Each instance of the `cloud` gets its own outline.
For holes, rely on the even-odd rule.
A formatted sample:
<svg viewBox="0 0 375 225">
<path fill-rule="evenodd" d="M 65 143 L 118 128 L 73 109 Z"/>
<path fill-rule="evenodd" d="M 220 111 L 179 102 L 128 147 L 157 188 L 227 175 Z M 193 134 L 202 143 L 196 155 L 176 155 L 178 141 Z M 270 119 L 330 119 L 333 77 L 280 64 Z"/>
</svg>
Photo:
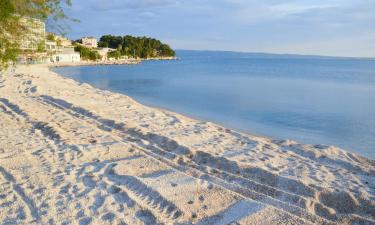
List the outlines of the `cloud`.
<svg viewBox="0 0 375 225">
<path fill-rule="evenodd" d="M 293 3 L 294 4 L 289 3 L 285 3 L 283 4 L 279 4 L 270 6 L 269 9 L 272 13 L 278 14 L 280 16 L 285 16 L 305 13 L 309 11 L 318 10 L 333 9 L 339 7 L 339 5 L 335 4 L 305 4 L 297 3 L 299 4 Z"/>
<path fill-rule="evenodd" d="M 246 1 L 238 0 L 225 0 L 225 2 L 233 7 L 232 14 L 233 20 L 241 24 L 251 24 L 270 21 L 275 20 L 286 19 L 291 17 L 300 16 L 303 18 L 303 15 L 315 11 L 315 12 L 322 11 L 331 11 L 341 7 L 343 6 L 338 4 L 337 5 L 336 1 L 331 1 L 323 2 L 319 3 L 319 1 L 312 2 L 306 1 L 291 1 L 293 0 L 285 1 L 287 0 L 273 1 L 268 0 L 262 1 L 250 0 Z"/>
<path fill-rule="evenodd" d="M 106 11 L 115 10 L 132 9 L 144 8 L 155 7 L 159 7 L 174 4 L 179 1 L 177 0 L 90 0 L 88 1 L 87 1 L 92 9 L 98 11 Z"/>
<path fill-rule="evenodd" d="M 73 0 L 72 17 L 80 19 L 82 23 L 73 25 L 71 36 L 75 38 L 88 35 L 100 36 L 109 33 L 121 35 L 126 34 L 151 36 L 163 40 L 170 40 L 175 48 L 205 49 L 253 51 L 264 51 L 324 54 L 357 55 L 373 55 L 375 51 L 373 31 L 373 24 L 375 24 L 375 0 Z"/>
<path fill-rule="evenodd" d="M 140 18 L 142 19 L 151 20 L 149 19 L 154 19 L 157 15 L 156 13 L 149 11 L 144 11 L 146 12 L 141 12 L 139 15 Z"/>
</svg>

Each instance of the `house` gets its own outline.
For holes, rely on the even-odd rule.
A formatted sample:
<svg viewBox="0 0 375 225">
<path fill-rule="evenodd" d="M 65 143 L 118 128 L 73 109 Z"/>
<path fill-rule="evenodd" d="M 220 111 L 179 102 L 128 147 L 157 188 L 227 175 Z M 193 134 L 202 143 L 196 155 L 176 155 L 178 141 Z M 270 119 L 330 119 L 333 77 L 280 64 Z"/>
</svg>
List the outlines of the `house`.
<svg viewBox="0 0 375 225">
<path fill-rule="evenodd" d="M 54 52 L 58 51 L 59 48 L 56 41 L 52 41 L 46 40 L 45 45 L 45 50 L 48 52 Z"/>
<path fill-rule="evenodd" d="M 100 56 L 101 56 L 101 60 L 103 61 L 107 61 L 108 59 L 108 53 L 114 51 L 116 51 L 116 49 L 108 48 L 101 48 L 97 50 Z"/>
<path fill-rule="evenodd" d="M 56 41 L 59 46 L 66 47 L 71 47 L 72 45 L 72 41 L 67 38 L 61 36 L 55 35 Z"/>
<path fill-rule="evenodd" d="M 37 19 L 29 18 L 21 18 L 21 26 L 25 29 L 25 34 L 20 42 L 21 55 L 17 58 L 18 63 L 35 63 L 58 62 L 80 62 L 80 54 L 74 51 L 74 50 L 69 39 L 56 35 L 52 33 L 46 33 L 45 28 L 45 23 Z M 47 34 L 53 37 L 48 39 L 46 34 Z"/>
<path fill-rule="evenodd" d="M 46 32 L 46 40 L 48 41 L 52 41 L 56 42 L 57 46 L 67 47 L 71 47 L 72 45 L 72 41 L 67 38 L 64 37 L 51 32 Z"/>
<path fill-rule="evenodd" d="M 74 48 L 70 47 L 71 48 L 66 47 L 61 49 L 55 54 L 51 57 L 50 61 L 53 63 L 67 63 L 80 62 L 80 55 L 79 53 L 74 51 Z"/>
<path fill-rule="evenodd" d="M 47 55 L 45 52 L 45 23 L 38 19 L 31 18 L 27 17 L 20 18 L 20 25 L 24 31 L 24 35 L 22 37 L 20 41 L 20 50 L 21 50 L 20 54 L 17 58 L 17 63 L 22 63 L 20 64 L 27 63 L 27 64 L 34 63 L 44 63 L 47 59 Z"/>
<path fill-rule="evenodd" d="M 97 39 L 93 37 L 84 37 L 80 40 L 82 40 L 82 45 L 83 45 L 90 48 L 97 48 L 98 44 Z"/>
</svg>

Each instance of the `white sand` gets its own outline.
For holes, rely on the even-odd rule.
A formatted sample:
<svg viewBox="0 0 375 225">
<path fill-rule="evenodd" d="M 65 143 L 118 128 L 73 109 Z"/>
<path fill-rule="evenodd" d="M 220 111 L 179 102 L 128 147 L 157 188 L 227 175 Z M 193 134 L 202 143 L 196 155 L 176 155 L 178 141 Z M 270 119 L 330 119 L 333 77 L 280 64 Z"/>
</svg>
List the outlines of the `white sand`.
<svg viewBox="0 0 375 225">
<path fill-rule="evenodd" d="M 223 224 L 375 224 L 375 162 L 332 146 L 304 145 L 288 140 L 274 140 L 236 132 L 211 123 L 194 120 L 171 112 L 144 106 L 126 96 L 96 89 L 86 84 L 81 84 L 53 73 L 43 66 L 18 67 L 15 73 L 9 72 L 0 76 L 0 224 Z"/>
</svg>

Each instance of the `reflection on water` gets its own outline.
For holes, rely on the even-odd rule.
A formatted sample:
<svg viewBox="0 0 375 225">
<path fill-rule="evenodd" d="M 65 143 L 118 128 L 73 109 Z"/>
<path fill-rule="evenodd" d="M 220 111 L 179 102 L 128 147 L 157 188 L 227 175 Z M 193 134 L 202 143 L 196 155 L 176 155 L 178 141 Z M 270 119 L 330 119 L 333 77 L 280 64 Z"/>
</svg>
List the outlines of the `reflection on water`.
<svg viewBox="0 0 375 225">
<path fill-rule="evenodd" d="M 308 143 L 333 144 L 375 159 L 375 61 L 333 58 L 301 57 L 221 52 L 203 52 L 181 51 L 177 53 L 183 60 L 147 62 L 134 66 L 114 66 L 57 68 L 57 72 L 80 81 L 89 83 L 97 87 L 127 94 L 146 104 L 170 109 L 174 111 L 223 124 L 227 126 L 253 133 L 280 138 L 286 138 Z"/>
<path fill-rule="evenodd" d="M 154 79 L 130 79 L 116 80 L 100 79 L 92 82 L 93 85 L 99 88 L 104 89 L 108 89 L 110 88 L 115 90 L 130 91 L 134 92 L 141 93 L 141 90 L 144 89 L 153 88 L 158 86 L 162 87 L 162 83 L 160 80 Z"/>
</svg>

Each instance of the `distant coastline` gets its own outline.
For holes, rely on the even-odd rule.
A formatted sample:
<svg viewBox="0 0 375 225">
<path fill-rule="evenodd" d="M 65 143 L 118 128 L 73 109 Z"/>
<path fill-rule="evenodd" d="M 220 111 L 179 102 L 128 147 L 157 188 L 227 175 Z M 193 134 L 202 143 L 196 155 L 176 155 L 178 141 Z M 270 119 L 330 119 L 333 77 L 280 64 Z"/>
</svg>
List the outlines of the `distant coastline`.
<svg viewBox="0 0 375 225">
<path fill-rule="evenodd" d="M 176 52 L 189 52 L 210 53 L 221 53 L 239 55 L 246 55 L 250 57 L 258 57 L 267 58 L 271 57 L 273 58 L 277 57 L 282 58 L 297 58 L 304 59 L 302 58 L 311 59 L 335 59 L 346 60 L 344 59 L 353 60 L 371 60 L 371 61 L 375 60 L 375 56 L 373 57 L 364 57 L 348 56 L 344 56 L 322 55 L 316 55 L 304 54 L 282 53 L 260 52 L 248 52 L 224 50 L 197 50 L 179 49 L 175 49 Z"/>
</svg>

